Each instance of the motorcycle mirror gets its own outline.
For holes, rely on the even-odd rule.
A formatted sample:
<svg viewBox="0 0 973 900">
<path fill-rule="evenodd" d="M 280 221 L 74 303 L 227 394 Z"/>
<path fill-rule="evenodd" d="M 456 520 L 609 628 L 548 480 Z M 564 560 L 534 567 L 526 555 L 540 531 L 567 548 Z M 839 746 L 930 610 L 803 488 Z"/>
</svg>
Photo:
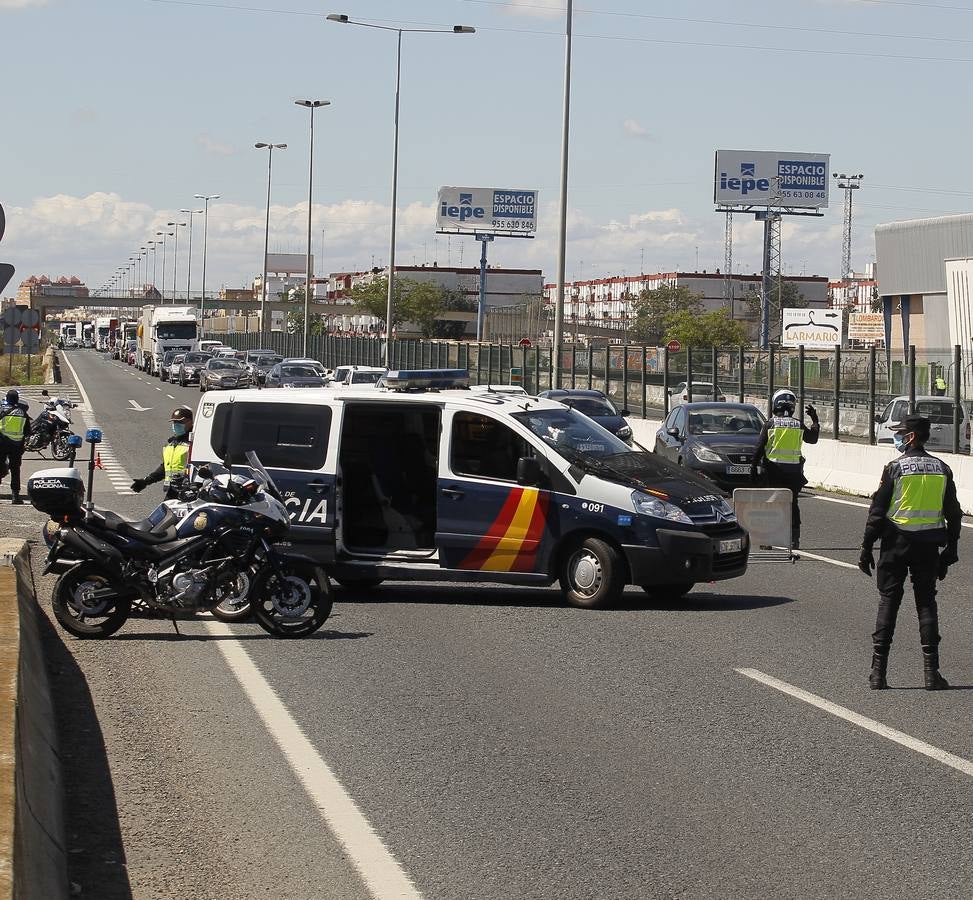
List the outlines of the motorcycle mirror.
<svg viewBox="0 0 973 900">
<path fill-rule="evenodd" d="M 42 389 L 41 395 L 46 397 L 47 395 L 48 397 L 48 393 L 47 389 Z"/>
</svg>

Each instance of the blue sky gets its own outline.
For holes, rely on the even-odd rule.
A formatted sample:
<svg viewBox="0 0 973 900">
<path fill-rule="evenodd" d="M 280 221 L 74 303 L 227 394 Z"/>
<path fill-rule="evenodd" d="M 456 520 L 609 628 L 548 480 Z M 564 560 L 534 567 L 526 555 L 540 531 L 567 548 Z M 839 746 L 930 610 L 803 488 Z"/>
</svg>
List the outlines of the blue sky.
<svg viewBox="0 0 973 900">
<path fill-rule="evenodd" d="M 299 97 L 327 98 L 334 105 L 316 115 L 314 240 L 318 271 L 342 271 L 383 263 L 387 254 L 395 35 L 325 22 L 329 11 L 369 20 L 436 26 L 460 23 L 478 27 L 476 35 L 407 35 L 404 39 L 398 259 L 404 263 L 429 261 L 473 264 L 479 248 L 469 239 L 436 237 L 433 210 L 437 189 L 443 183 L 541 189 L 541 229 L 536 241 L 497 241 L 490 250 L 493 263 L 539 266 L 553 278 L 560 135 L 564 14 L 561 0 L 413 0 L 219 0 L 0 0 L 5 136 L 0 145 L 0 195 L 9 223 L 0 258 L 18 267 L 14 282 L 32 273 L 77 274 L 95 288 L 197 193 L 220 193 L 210 212 L 209 286 L 241 286 L 261 269 L 267 158 L 251 146 L 259 140 L 289 143 L 276 157 L 270 249 L 302 252 L 307 208 L 307 113 L 292 104 Z M 713 152 L 716 147 L 830 152 L 834 170 L 866 173 L 856 199 L 855 266 L 873 258 L 872 228 L 879 222 L 970 211 L 973 194 L 968 178 L 971 136 L 968 87 L 973 70 L 973 3 L 895 0 L 582 0 L 575 8 L 568 277 L 638 273 L 685 268 L 722 266 L 723 221 L 712 205 Z M 835 275 L 841 256 L 841 197 L 835 195 L 824 219 L 788 221 L 782 250 L 787 272 Z M 759 269 L 759 229 L 738 215 L 736 271 Z"/>
</svg>

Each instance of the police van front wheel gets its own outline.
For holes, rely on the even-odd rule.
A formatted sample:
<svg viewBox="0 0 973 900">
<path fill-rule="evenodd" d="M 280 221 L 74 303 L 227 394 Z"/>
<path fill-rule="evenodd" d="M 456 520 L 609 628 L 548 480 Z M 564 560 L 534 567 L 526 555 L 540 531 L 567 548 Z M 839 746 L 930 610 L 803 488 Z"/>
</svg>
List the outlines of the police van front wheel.
<svg viewBox="0 0 973 900">
<path fill-rule="evenodd" d="M 591 536 L 564 555 L 560 576 L 561 587 L 567 602 L 574 606 L 591 609 L 614 605 L 619 599 L 624 588 L 625 564 L 620 551 L 605 541 Z"/>
</svg>

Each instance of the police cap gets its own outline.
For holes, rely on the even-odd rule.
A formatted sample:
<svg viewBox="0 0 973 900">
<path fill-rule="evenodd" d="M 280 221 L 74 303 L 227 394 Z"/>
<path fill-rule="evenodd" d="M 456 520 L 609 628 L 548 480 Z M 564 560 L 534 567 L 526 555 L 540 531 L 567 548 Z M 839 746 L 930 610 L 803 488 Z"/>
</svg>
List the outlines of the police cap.
<svg viewBox="0 0 973 900">
<path fill-rule="evenodd" d="M 903 434 L 915 433 L 919 438 L 925 440 L 930 436 L 931 424 L 930 419 L 924 416 L 916 415 L 909 415 L 904 418 L 894 430 L 893 433 L 899 434 Z"/>
<path fill-rule="evenodd" d="M 171 415 L 170 420 L 174 422 L 191 423 L 193 419 L 193 413 L 191 409 L 185 406 L 180 406 L 173 410 Z"/>
</svg>

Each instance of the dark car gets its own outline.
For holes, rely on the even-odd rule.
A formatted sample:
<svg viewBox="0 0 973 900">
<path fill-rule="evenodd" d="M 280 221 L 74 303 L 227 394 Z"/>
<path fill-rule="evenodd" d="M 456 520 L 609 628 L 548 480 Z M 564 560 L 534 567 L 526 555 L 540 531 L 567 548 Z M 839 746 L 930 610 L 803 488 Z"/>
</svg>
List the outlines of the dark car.
<svg viewBox="0 0 973 900">
<path fill-rule="evenodd" d="M 723 489 L 730 491 L 734 488 L 749 485 L 751 467 L 765 418 L 758 408 L 752 404 L 729 403 L 715 403 L 711 401 L 680 404 L 672 410 L 656 434 L 655 452 L 699 474 L 705 475 Z"/>
<path fill-rule="evenodd" d="M 159 376 L 161 381 L 166 381 L 170 380 L 172 368 L 175 361 L 179 356 L 183 356 L 184 352 L 171 350 L 165 352 L 159 366 Z"/>
<path fill-rule="evenodd" d="M 209 360 L 200 373 L 200 392 L 208 390 L 217 390 L 250 387 L 253 381 L 249 370 L 243 361 L 230 357 L 216 357 Z"/>
<path fill-rule="evenodd" d="M 266 387 L 290 387 L 294 388 L 315 387 L 323 387 L 325 382 L 322 373 L 312 365 L 305 363 L 288 363 L 286 361 L 271 368 L 266 377 Z"/>
<path fill-rule="evenodd" d="M 275 365 L 282 362 L 282 357 L 269 350 L 251 350 L 246 352 L 244 361 L 256 383 L 264 383 L 268 372 Z"/>
<path fill-rule="evenodd" d="M 632 440 L 632 430 L 624 418 L 630 412 L 626 409 L 619 410 L 611 400 L 601 391 L 580 389 L 557 389 L 541 392 L 538 396 L 551 399 L 562 403 L 589 417 L 616 436 L 630 444 Z"/>
<path fill-rule="evenodd" d="M 198 351 L 194 351 L 186 353 L 179 366 L 173 365 L 170 371 L 170 381 L 177 382 L 182 386 L 199 380 L 201 371 L 212 357 L 212 354 Z"/>
</svg>

